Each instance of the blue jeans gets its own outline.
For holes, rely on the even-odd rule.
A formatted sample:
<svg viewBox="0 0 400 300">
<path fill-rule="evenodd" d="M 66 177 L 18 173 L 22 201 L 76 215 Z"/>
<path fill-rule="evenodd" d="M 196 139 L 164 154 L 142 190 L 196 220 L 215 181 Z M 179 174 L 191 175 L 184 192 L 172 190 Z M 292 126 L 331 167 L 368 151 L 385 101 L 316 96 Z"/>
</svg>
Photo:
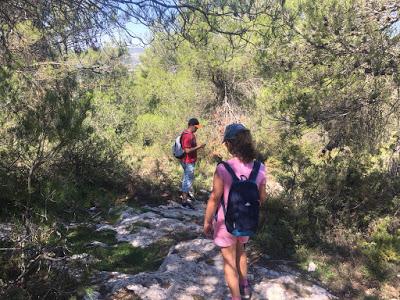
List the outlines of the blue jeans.
<svg viewBox="0 0 400 300">
<path fill-rule="evenodd" d="M 188 194 L 191 189 L 193 184 L 194 176 L 195 163 L 185 163 L 181 162 L 184 172 L 183 174 L 181 191 Z"/>
</svg>

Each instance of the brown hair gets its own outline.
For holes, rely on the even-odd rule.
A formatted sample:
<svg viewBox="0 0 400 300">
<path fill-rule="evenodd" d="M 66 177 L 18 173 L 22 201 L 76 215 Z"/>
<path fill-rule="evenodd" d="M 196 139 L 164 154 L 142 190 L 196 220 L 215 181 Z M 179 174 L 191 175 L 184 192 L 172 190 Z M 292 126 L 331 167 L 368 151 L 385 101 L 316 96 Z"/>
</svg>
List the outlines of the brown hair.
<svg viewBox="0 0 400 300">
<path fill-rule="evenodd" d="M 256 152 L 254 144 L 250 130 L 245 129 L 241 131 L 236 134 L 234 139 L 230 139 L 226 141 L 227 147 L 229 152 L 233 155 L 238 157 L 242 161 L 247 163 L 251 161 L 256 158 Z"/>
</svg>

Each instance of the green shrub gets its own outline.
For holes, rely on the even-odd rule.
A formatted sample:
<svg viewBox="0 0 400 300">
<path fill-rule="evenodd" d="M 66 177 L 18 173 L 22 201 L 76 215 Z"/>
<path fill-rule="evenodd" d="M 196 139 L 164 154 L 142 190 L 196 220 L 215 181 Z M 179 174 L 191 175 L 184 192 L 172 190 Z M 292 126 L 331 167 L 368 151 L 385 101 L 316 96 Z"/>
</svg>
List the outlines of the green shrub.
<svg viewBox="0 0 400 300">
<path fill-rule="evenodd" d="M 399 218 L 392 217 L 386 216 L 388 217 L 380 218 L 370 224 L 366 237 L 359 242 L 359 246 L 362 252 L 366 257 L 368 269 L 371 276 L 380 279 L 384 279 L 393 276 L 397 270 L 399 272 L 400 254 L 400 222 Z"/>
<path fill-rule="evenodd" d="M 284 203 L 281 199 L 268 199 L 262 209 L 260 221 L 260 230 L 253 240 L 258 249 L 273 258 L 290 258 L 294 253 L 295 239 L 293 235 L 294 229 L 293 217 L 295 214 Z"/>
</svg>

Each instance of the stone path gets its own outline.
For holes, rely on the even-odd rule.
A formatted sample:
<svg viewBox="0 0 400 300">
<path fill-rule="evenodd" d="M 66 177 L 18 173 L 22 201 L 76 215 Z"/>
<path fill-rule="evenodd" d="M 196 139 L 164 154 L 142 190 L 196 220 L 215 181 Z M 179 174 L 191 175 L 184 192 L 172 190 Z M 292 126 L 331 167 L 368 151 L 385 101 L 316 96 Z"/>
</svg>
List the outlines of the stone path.
<svg viewBox="0 0 400 300">
<path fill-rule="evenodd" d="M 108 291 L 106 296 L 102 296 L 97 290 L 85 299 L 132 299 L 155 300 L 169 299 L 184 300 L 224 300 L 229 298 L 223 275 L 223 263 L 219 250 L 212 241 L 202 236 L 202 221 L 204 209 L 204 204 L 199 202 L 195 204 L 195 210 L 184 208 L 172 201 L 169 205 L 161 206 L 155 208 L 145 207 L 145 212 L 139 213 L 130 208 L 126 208 L 121 214 L 120 219 L 113 225 L 99 223 L 97 230 L 114 230 L 118 241 L 128 242 L 137 247 L 145 247 L 172 234 L 180 234 L 190 239 L 179 243 L 172 247 L 158 270 L 154 272 L 141 273 L 134 275 L 112 272 L 100 272 L 96 278 L 97 284 Z M 260 266 L 255 265 L 250 267 L 250 277 L 253 287 L 253 300 L 262 299 L 274 300 L 297 299 L 313 299 L 317 300 L 332 299 L 336 298 L 326 290 L 314 284 L 303 279 L 294 272 L 279 272 Z"/>
</svg>

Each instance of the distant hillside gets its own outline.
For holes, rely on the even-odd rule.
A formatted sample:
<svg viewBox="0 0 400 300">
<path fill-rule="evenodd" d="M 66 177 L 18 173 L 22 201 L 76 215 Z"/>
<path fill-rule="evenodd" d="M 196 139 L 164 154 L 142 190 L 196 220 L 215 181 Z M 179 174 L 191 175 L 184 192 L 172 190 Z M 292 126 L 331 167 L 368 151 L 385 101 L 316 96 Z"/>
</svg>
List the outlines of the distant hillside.
<svg viewBox="0 0 400 300">
<path fill-rule="evenodd" d="M 128 50 L 128 54 L 126 57 L 125 61 L 124 61 L 128 66 L 133 68 L 140 63 L 140 56 L 144 51 L 145 50 L 144 48 L 134 47 L 129 47 Z"/>
</svg>

